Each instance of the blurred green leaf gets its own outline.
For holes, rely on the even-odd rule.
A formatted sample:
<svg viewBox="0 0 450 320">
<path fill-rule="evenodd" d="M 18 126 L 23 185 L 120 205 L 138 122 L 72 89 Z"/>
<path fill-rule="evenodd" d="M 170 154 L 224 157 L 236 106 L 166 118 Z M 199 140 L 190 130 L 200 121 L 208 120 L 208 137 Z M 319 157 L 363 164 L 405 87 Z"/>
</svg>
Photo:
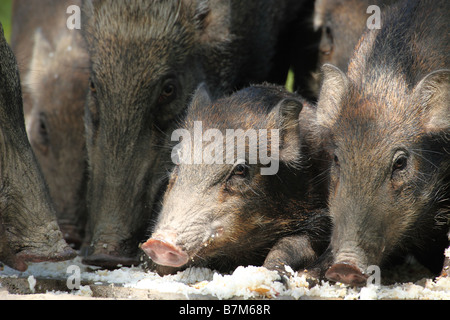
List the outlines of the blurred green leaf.
<svg viewBox="0 0 450 320">
<path fill-rule="evenodd" d="M 294 72 L 292 69 L 290 69 L 288 74 L 286 84 L 285 86 L 288 91 L 293 92 L 294 92 L 295 77 Z"/>
<path fill-rule="evenodd" d="M 2 23 L 7 41 L 11 40 L 10 39 L 11 31 L 11 22 L 12 4 L 12 0 L 0 0 L 0 22 Z"/>
</svg>

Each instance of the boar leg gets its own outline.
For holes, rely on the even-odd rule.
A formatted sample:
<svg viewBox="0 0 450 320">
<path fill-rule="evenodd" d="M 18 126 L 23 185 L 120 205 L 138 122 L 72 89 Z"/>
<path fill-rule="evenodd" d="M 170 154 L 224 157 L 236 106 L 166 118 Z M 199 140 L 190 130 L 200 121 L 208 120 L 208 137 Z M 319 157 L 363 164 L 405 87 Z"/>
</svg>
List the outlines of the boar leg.
<svg viewBox="0 0 450 320">
<path fill-rule="evenodd" d="M 305 235 L 296 235 L 283 238 L 277 242 L 275 246 L 270 251 L 266 258 L 263 266 L 268 269 L 277 271 L 280 275 L 283 282 L 286 280 L 284 276 L 288 277 L 285 266 L 289 266 L 294 270 L 299 270 L 309 265 L 315 261 L 317 257 L 316 253 L 312 247 L 309 237 Z"/>
</svg>

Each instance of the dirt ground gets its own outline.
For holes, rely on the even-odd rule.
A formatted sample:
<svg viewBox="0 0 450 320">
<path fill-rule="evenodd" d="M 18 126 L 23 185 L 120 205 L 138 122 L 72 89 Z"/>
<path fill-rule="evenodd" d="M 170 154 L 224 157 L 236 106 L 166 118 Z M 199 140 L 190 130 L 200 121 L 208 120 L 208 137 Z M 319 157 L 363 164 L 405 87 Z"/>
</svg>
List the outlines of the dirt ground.
<svg viewBox="0 0 450 320">
<path fill-rule="evenodd" d="M 152 290 L 139 289 L 133 288 L 127 288 L 111 285 L 107 286 L 101 285 L 94 285 L 90 284 L 89 287 L 92 293 L 86 294 L 81 293 L 76 294 L 65 292 L 66 288 L 65 281 L 58 280 L 38 279 L 36 284 L 34 294 L 30 289 L 27 279 L 16 279 L 4 278 L 0 280 L 0 300 L 184 300 L 187 298 L 183 295 L 174 293 L 163 293 Z M 213 297 L 201 296 L 189 296 L 190 300 L 204 300 L 213 299 Z"/>
<path fill-rule="evenodd" d="M 96 269 L 83 265 L 80 257 L 66 262 L 31 264 L 26 272 L 19 272 L 7 267 L 0 268 L 0 300 L 219 300 L 321 300 L 325 299 L 352 300 L 390 300 L 394 299 L 409 300 L 450 300 L 450 278 L 435 278 L 424 268 L 416 263 L 410 262 L 393 270 L 381 274 L 381 284 L 368 286 L 363 288 L 351 288 L 338 283 L 336 284 L 325 281 L 312 282 L 301 275 L 292 271 L 287 287 L 282 284 L 277 273 L 260 267 L 239 267 L 232 274 L 224 275 L 205 268 L 194 268 L 172 275 L 163 277 L 138 267 L 127 268 L 123 267 L 112 271 Z M 75 267 L 78 271 L 79 287 L 70 290 L 70 284 L 73 279 L 70 267 Z"/>
</svg>

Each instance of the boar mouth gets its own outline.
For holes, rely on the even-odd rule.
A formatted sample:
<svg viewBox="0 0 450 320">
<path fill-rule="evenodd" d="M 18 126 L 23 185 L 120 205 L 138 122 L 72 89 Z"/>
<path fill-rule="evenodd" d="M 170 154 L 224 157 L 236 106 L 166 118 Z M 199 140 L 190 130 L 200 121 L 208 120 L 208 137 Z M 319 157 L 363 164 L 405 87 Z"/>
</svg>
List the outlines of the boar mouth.
<svg viewBox="0 0 450 320">
<path fill-rule="evenodd" d="M 206 239 L 202 241 L 199 245 L 194 246 L 190 252 L 190 260 L 192 265 L 195 265 L 196 261 L 196 257 L 202 260 L 206 260 L 205 256 L 208 256 L 208 252 L 211 254 L 218 245 L 217 242 L 223 237 L 224 231 L 224 227 L 219 227 L 212 230 L 206 238 Z"/>
</svg>

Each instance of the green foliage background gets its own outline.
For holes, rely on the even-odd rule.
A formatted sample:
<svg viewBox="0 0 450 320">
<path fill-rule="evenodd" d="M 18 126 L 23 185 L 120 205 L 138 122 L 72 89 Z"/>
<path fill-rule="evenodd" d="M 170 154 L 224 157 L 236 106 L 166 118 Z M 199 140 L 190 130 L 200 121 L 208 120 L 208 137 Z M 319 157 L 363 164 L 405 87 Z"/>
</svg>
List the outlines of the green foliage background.
<svg viewBox="0 0 450 320">
<path fill-rule="evenodd" d="M 12 0 L 0 0 L 0 22 L 2 23 L 5 33 L 6 38 L 9 42 L 10 39 L 11 27 L 11 18 Z"/>
</svg>

